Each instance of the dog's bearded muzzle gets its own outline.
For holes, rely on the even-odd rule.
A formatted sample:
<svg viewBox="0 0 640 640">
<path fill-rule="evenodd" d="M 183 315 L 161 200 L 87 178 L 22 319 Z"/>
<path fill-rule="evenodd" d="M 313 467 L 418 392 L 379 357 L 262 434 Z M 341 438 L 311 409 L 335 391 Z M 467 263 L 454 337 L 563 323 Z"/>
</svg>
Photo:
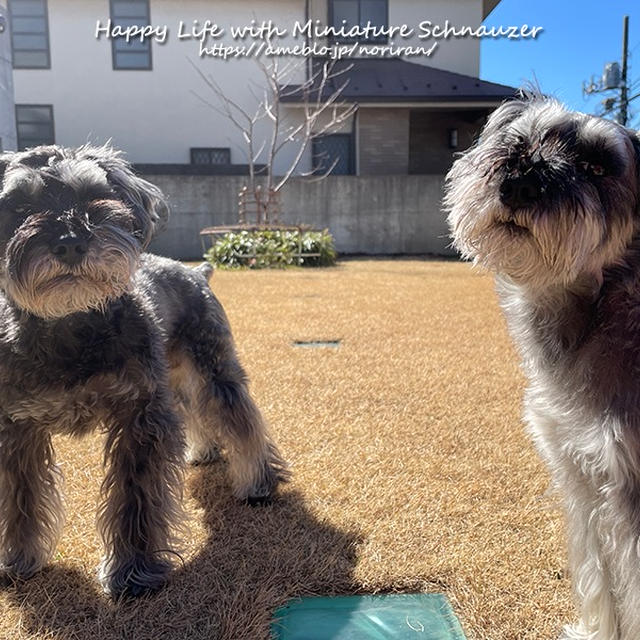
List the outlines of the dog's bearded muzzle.
<svg viewBox="0 0 640 640">
<path fill-rule="evenodd" d="M 118 298 L 130 289 L 133 274 L 136 270 L 141 247 L 135 236 L 118 225 L 105 224 L 90 228 L 80 251 L 78 242 L 69 244 L 63 249 L 64 243 L 52 242 L 43 234 L 39 223 L 24 224 L 8 244 L 6 250 L 4 272 L 2 276 L 5 291 L 18 307 L 39 317 L 50 319 L 59 318 L 78 312 L 103 309 L 108 302 Z M 76 252 L 74 259 L 70 260 L 64 253 Z"/>
<path fill-rule="evenodd" d="M 594 189 L 584 188 L 578 194 L 561 185 L 545 183 L 534 174 L 513 177 L 506 171 L 496 171 L 489 175 L 465 157 L 454 165 L 449 178 L 449 188 L 445 202 L 450 211 L 449 219 L 455 246 L 463 256 L 492 271 L 506 275 L 519 282 L 544 285 L 555 283 L 567 284 L 585 272 L 598 271 L 603 263 L 613 260 L 631 234 L 631 220 L 626 216 L 607 219 L 602 214 L 603 204 Z"/>
<path fill-rule="evenodd" d="M 533 287 L 566 286 L 595 277 L 597 281 L 607 267 L 617 263 L 638 229 L 638 144 L 632 134 L 615 124 L 589 116 L 568 111 L 555 101 L 535 98 L 506 102 L 492 113 L 478 141 L 458 158 L 447 175 L 444 204 L 455 248 L 467 259 L 494 272 Z"/>
</svg>

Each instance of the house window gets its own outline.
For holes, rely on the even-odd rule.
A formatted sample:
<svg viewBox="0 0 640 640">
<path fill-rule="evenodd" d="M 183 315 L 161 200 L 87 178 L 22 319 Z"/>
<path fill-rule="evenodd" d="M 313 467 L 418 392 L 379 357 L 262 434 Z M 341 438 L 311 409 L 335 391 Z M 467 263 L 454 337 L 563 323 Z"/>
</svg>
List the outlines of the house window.
<svg viewBox="0 0 640 640">
<path fill-rule="evenodd" d="M 18 149 L 23 150 L 27 148 L 45 144 L 54 144 L 55 141 L 54 136 L 53 107 L 50 105 L 16 105 L 16 120 L 18 143 Z"/>
<path fill-rule="evenodd" d="M 20 69 L 50 69 L 50 58 L 47 7 L 47 0 L 9 0 L 9 10 L 11 25 L 11 39 L 13 63 L 13 68 Z"/>
<path fill-rule="evenodd" d="M 316 174 L 321 174 L 325 173 L 333 166 L 329 174 L 336 175 L 350 175 L 354 173 L 353 150 L 353 136 L 350 134 L 330 134 L 315 137 L 312 141 L 312 150 L 313 166 Z"/>
<path fill-rule="evenodd" d="M 151 49 L 151 42 L 146 38 L 143 43 L 138 39 L 131 39 L 128 43 L 124 37 L 112 38 L 112 58 L 114 70 L 152 70 Z M 150 19 L 149 0 L 110 0 L 110 11 L 112 23 L 123 27 L 149 25 Z"/>
<path fill-rule="evenodd" d="M 366 27 L 368 21 L 372 26 L 383 27 L 388 26 L 388 0 L 329 0 L 329 24 L 337 29 L 343 27 L 347 29 L 354 26 Z M 360 39 L 361 42 L 387 42 L 387 36 L 380 36 L 376 38 Z M 354 42 L 358 38 L 338 38 L 338 42 Z"/>
<path fill-rule="evenodd" d="M 220 164 L 231 164 L 230 152 L 230 148 L 191 148 L 191 164 L 203 165 Z"/>
</svg>

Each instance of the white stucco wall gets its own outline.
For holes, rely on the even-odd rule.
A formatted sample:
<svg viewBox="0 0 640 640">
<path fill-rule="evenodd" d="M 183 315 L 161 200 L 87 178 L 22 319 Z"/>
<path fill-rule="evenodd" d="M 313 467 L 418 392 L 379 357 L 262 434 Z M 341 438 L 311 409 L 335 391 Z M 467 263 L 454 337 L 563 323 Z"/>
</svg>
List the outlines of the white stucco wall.
<svg viewBox="0 0 640 640">
<path fill-rule="evenodd" d="M 105 23 L 109 16 L 109 0 L 49 0 L 49 17 L 51 56 L 51 70 L 14 70 L 16 103 L 53 104 L 56 142 L 65 145 L 77 145 L 89 141 L 99 143 L 111 139 L 114 145 L 127 151 L 130 161 L 138 162 L 188 163 L 190 147 L 230 147 L 233 163 L 246 163 L 240 136 L 226 119 L 204 104 L 193 92 L 212 102 L 217 102 L 214 95 L 191 65 L 192 60 L 205 74 L 211 74 L 231 98 L 250 108 L 254 100 L 249 90 L 251 82 L 260 83 L 260 71 L 254 60 L 247 59 L 223 60 L 215 58 L 198 58 L 198 42 L 178 39 L 178 24 L 181 19 L 190 27 L 194 19 L 212 19 L 224 26 L 248 23 L 254 16 L 259 20 L 268 19 L 287 24 L 302 18 L 300 0 L 270 0 L 268 10 L 261 4 L 224 0 L 213 3 L 202 0 L 179 3 L 168 0 L 151 0 L 151 24 L 168 25 L 171 32 L 165 44 L 152 43 L 153 71 L 116 71 L 112 69 L 111 42 L 104 38 L 95 39 L 96 20 L 101 19 Z"/>
<path fill-rule="evenodd" d="M 429 21 L 434 25 L 445 26 L 446 21 L 457 27 L 470 26 L 476 28 L 482 23 L 482 0 L 389 0 L 389 26 L 406 25 L 414 30 L 412 37 L 392 39 L 395 46 L 409 46 L 429 48 L 434 41 L 417 37 L 422 33 L 419 28 L 420 22 Z M 406 58 L 408 61 L 477 77 L 479 70 L 480 40 L 468 38 L 451 38 L 447 40 L 441 40 L 431 56 L 411 56 Z M 328 0 L 310 0 L 310 18 L 326 22 L 328 18 Z"/>
<path fill-rule="evenodd" d="M 169 26 L 170 32 L 166 44 L 152 43 L 153 71 L 114 71 L 112 67 L 111 42 L 105 38 L 95 39 L 96 20 L 106 23 L 109 16 L 109 0 L 49 0 L 51 70 L 14 70 L 15 100 L 17 104 L 53 104 L 56 142 L 65 145 L 78 145 L 88 141 L 98 143 L 111 139 L 114 145 L 125 150 L 131 161 L 142 163 L 188 163 L 190 147 L 230 147 L 232 163 L 246 163 L 240 135 L 223 115 L 218 114 L 196 97 L 194 92 L 213 103 L 217 100 L 190 64 L 190 59 L 205 73 L 210 73 L 229 96 L 250 110 L 255 101 L 248 87 L 261 83 L 260 71 L 254 60 L 241 58 L 224 61 L 216 58 L 198 58 L 198 42 L 178 39 L 178 23 L 182 19 L 190 29 L 194 19 L 215 21 L 224 27 L 271 19 L 277 24 L 289 26 L 304 19 L 305 0 L 273 0 L 249 3 L 245 0 L 191 0 L 184 2 L 169 0 L 151 0 L 151 24 Z M 480 24 L 482 0 L 390 0 L 390 24 L 417 23 L 424 19 L 443 23 L 446 18 L 458 24 Z M 479 66 L 479 46 L 477 42 L 456 40 L 443 44 L 434 56 L 421 62 L 475 76 Z M 284 153 L 276 167 L 276 173 L 288 165 L 292 150 Z M 311 155 L 307 153 L 300 169 L 308 171 Z M 298 117 L 299 111 L 292 109 L 292 120 Z M 314 13 L 322 6 L 316 3 Z"/>
<path fill-rule="evenodd" d="M 14 93 L 11 54 L 10 35 L 9 29 L 7 27 L 3 33 L 0 33 L 0 137 L 3 150 L 15 150 L 16 146 L 15 111 L 14 106 Z M 0 15 L 5 16 L 8 25 L 8 18 L 5 3 L 0 3 Z"/>
<path fill-rule="evenodd" d="M 407 24 L 416 28 L 414 37 L 398 40 L 396 44 L 417 46 L 428 48 L 437 40 L 438 44 L 430 56 L 410 56 L 408 61 L 477 77 L 479 73 L 480 41 L 476 38 L 420 39 L 418 26 L 425 20 L 444 28 L 446 21 L 459 28 L 465 26 L 478 27 L 482 22 L 482 0 L 430 0 L 426 2 L 417 2 L 413 0 L 401 0 L 396 2 L 390 2 L 389 11 L 389 21 L 391 25 Z"/>
</svg>

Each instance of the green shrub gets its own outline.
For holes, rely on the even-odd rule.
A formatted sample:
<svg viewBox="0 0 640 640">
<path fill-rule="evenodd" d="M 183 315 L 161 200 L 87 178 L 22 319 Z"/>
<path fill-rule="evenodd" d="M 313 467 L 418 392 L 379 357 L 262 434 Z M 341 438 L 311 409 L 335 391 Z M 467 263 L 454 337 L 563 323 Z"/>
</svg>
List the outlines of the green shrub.
<svg viewBox="0 0 640 640">
<path fill-rule="evenodd" d="M 328 230 L 299 232 L 274 230 L 270 231 L 244 231 L 227 233 L 215 242 L 203 257 L 216 266 L 230 268 L 243 267 L 256 268 L 296 266 L 329 266 L 336 263 L 336 254 L 333 238 Z M 320 254 L 316 256 L 298 256 L 300 245 L 302 253 Z"/>
</svg>

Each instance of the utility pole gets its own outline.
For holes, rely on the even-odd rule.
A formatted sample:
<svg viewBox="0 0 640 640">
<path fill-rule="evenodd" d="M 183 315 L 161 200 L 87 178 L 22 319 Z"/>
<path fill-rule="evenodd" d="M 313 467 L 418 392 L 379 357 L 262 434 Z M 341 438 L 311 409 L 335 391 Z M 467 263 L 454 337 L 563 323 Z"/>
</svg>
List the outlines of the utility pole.
<svg viewBox="0 0 640 640">
<path fill-rule="evenodd" d="M 622 61 L 620 96 L 619 123 L 626 127 L 628 116 L 628 96 L 627 75 L 628 43 L 628 38 L 629 16 L 624 16 L 623 23 L 623 36 Z"/>
<path fill-rule="evenodd" d="M 616 105 L 618 109 L 616 120 L 625 127 L 629 118 L 629 103 L 640 95 L 639 93 L 629 98 L 628 91 L 628 44 L 629 16 L 624 16 L 623 23 L 622 56 L 621 64 L 614 62 L 606 64 L 604 72 L 601 79 L 597 81 L 592 77 L 588 84 L 583 83 L 583 94 L 589 95 L 595 93 L 600 93 L 614 90 L 619 92 L 619 98 L 610 97 L 603 99 L 604 114 L 611 113 Z"/>
</svg>

